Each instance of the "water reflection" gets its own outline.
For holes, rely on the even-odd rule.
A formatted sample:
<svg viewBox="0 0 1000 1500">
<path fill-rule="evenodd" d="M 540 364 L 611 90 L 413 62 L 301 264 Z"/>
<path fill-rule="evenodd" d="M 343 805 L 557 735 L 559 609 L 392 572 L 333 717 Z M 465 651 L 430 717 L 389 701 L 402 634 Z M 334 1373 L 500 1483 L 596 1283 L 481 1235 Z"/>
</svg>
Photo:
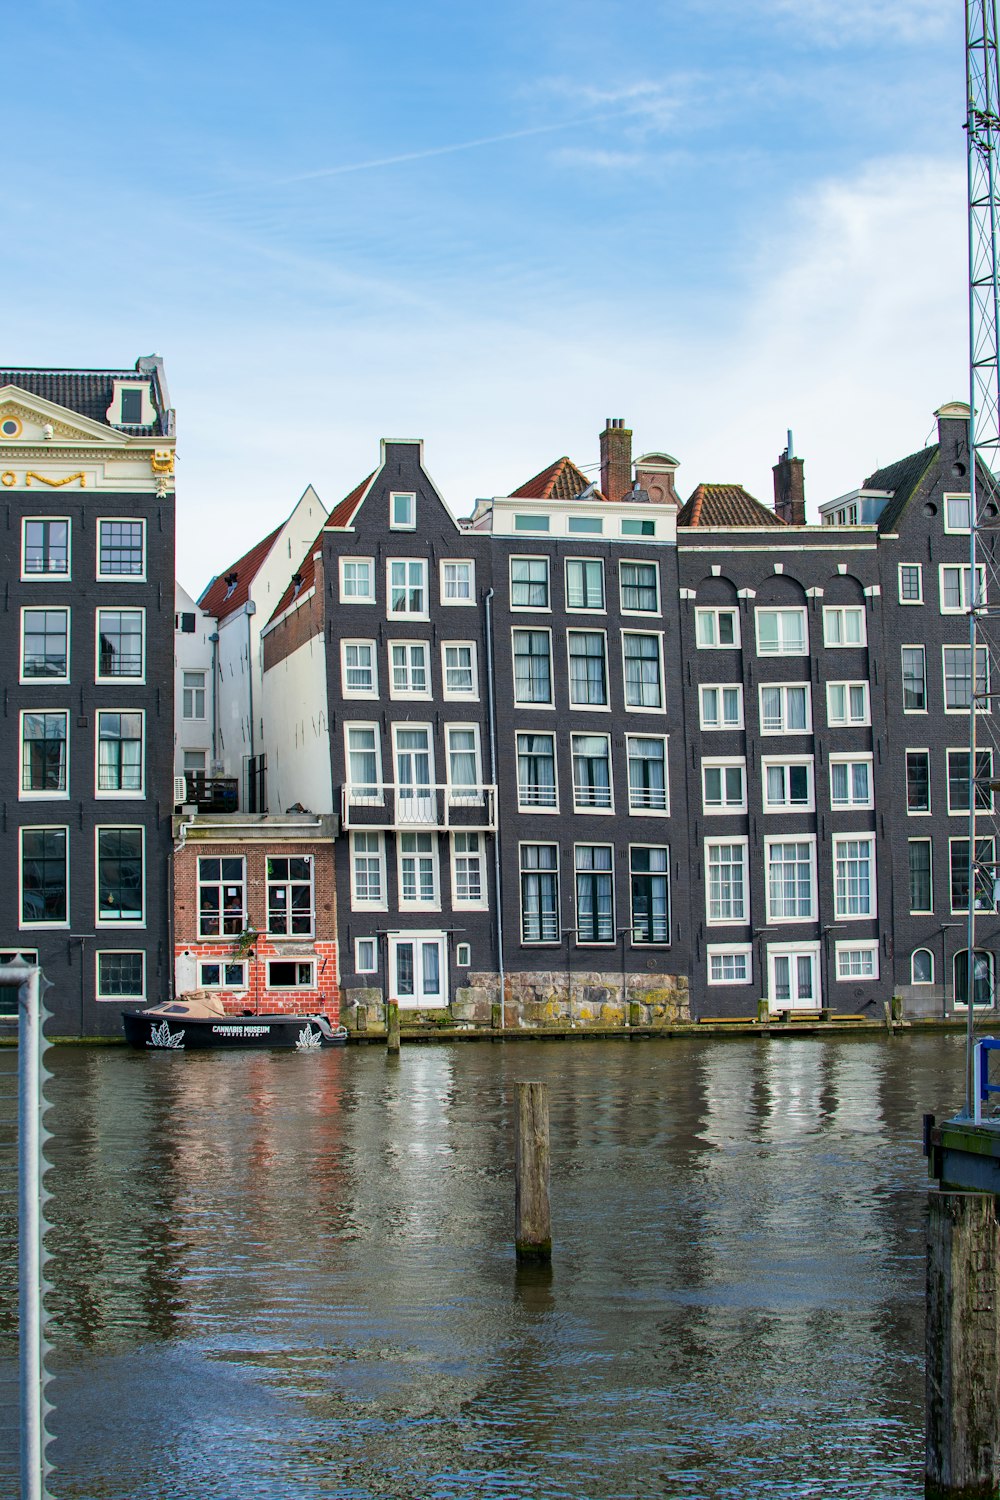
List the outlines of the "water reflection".
<svg viewBox="0 0 1000 1500">
<path fill-rule="evenodd" d="M 920 1493 L 923 1162 L 919 1150 L 919 1114 L 951 1107 L 960 1084 L 960 1053 L 938 1038 L 772 1042 L 730 1039 L 653 1044 L 603 1043 L 408 1048 L 393 1066 L 375 1049 L 302 1056 L 141 1056 L 70 1049 L 56 1054 L 55 1281 L 60 1328 L 59 1496 L 138 1500 L 198 1497 L 530 1497 L 916 1496 Z M 512 1253 L 511 1110 L 516 1080 L 544 1078 L 552 1094 L 554 1268 L 516 1269 Z"/>
</svg>

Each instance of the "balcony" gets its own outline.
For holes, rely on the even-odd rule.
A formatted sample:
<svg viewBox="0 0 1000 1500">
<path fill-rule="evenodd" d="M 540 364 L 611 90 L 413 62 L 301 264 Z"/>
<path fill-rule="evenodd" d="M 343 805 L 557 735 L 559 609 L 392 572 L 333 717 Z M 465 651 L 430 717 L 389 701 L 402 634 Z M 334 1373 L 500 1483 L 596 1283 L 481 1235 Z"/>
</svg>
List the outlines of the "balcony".
<svg viewBox="0 0 1000 1500">
<path fill-rule="evenodd" d="M 341 786 L 341 821 L 343 830 L 439 830 L 471 830 L 494 831 L 496 826 L 496 785 L 457 786 L 442 784 L 432 786 L 349 784 Z"/>
<path fill-rule="evenodd" d="M 177 782 L 184 780 L 186 793 L 182 799 L 185 805 L 194 806 L 199 813 L 232 813 L 237 811 L 239 806 L 239 779 L 234 777 L 212 777 L 197 773 L 188 773 L 182 778 L 174 778 Z"/>
</svg>

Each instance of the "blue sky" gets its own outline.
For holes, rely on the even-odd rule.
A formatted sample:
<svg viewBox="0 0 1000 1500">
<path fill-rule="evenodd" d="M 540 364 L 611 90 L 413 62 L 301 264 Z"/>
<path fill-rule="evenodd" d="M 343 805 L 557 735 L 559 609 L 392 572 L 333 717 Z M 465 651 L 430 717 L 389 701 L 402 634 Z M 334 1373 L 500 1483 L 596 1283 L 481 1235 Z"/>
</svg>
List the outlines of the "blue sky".
<svg viewBox="0 0 1000 1500">
<path fill-rule="evenodd" d="M 20 124 L 6 152 L 0 360 L 9 364 L 102 366 L 162 353 L 179 421 L 178 571 L 192 590 L 283 517 L 309 481 L 331 506 L 375 465 L 380 437 L 424 437 L 427 465 L 455 512 L 465 514 L 476 496 L 507 492 L 563 452 L 592 465 L 605 416 L 624 416 L 639 451 L 665 448 L 679 458 L 682 496 L 701 480 L 739 481 L 768 501 L 772 465 L 792 427 L 813 504 L 854 486 L 873 468 L 924 444 L 935 405 L 966 394 L 963 8 L 933 0 L 520 0 L 270 4 L 250 0 L 126 7 L 42 0 L 5 13 L 5 115 Z"/>
</svg>

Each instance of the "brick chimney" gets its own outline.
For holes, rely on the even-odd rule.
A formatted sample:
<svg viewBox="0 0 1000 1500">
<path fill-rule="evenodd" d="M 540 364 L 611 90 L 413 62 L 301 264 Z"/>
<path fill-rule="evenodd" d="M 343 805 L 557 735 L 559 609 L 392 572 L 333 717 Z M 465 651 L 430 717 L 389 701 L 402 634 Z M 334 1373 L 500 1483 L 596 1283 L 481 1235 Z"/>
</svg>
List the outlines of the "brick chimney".
<svg viewBox="0 0 1000 1500">
<path fill-rule="evenodd" d="M 622 501 L 632 488 L 632 474 L 631 455 L 632 431 L 623 427 L 623 419 L 606 418 L 606 428 L 600 433 L 601 473 L 601 490 L 606 500 L 617 502 Z"/>
<path fill-rule="evenodd" d="M 775 501 L 774 508 L 776 515 L 787 524 L 801 526 L 806 524 L 804 484 L 804 461 L 793 456 L 792 431 L 788 431 L 788 446 L 780 456 L 778 462 L 773 468 Z"/>
</svg>

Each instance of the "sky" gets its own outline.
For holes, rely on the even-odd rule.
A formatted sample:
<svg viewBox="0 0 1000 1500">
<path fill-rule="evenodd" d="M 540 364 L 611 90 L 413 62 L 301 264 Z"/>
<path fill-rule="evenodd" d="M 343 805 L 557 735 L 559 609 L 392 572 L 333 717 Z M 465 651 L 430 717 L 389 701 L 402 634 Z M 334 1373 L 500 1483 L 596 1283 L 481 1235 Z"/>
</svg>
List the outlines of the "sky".
<svg viewBox="0 0 1000 1500">
<path fill-rule="evenodd" d="M 940 403 L 967 398 L 963 12 L 938 0 L 458 0 L 284 1 L 185 0 L 125 8 L 75 0 L 39 0 L 5 10 L 5 116 L 13 122 L 4 163 L 0 365 L 129 368 L 139 355 L 162 354 L 178 425 L 178 577 L 192 593 L 284 518 L 309 482 L 331 507 L 377 464 L 380 438 L 424 438 L 426 467 L 455 514 L 468 514 L 476 497 L 507 493 L 563 453 L 592 470 L 606 416 L 624 417 L 637 452 L 670 451 L 683 498 L 700 482 L 738 482 L 770 502 L 772 468 L 791 430 L 805 469 L 809 509 L 856 486 L 875 468 L 924 445 Z"/>
</svg>

